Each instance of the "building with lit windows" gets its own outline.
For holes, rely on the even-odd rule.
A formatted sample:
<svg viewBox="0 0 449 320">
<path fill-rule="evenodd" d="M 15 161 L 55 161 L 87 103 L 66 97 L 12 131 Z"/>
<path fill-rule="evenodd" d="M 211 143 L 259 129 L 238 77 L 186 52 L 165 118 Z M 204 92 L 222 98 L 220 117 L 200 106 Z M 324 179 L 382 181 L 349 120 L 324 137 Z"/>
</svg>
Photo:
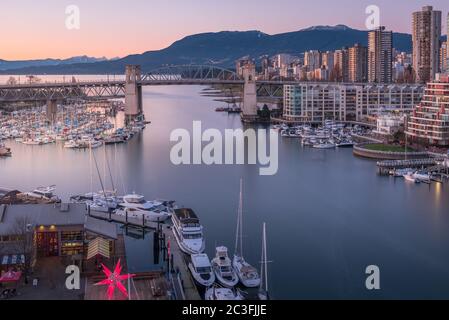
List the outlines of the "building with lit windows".
<svg viewBox="0 0 449 320">
<path fill-rule="evenodd" d="M 423 86 L 419 85 L 395 84 L 386 84 L 348 83 L 344 84 L 324 83 L 306 83 L 302 83 L 293 85 L 284 85 L 284 101 L 283 118 L 290 121 L 320 123 L 325 120 L 348 121 L 362 121 L 366 118 L 373 115 L 379 114 L 384 111 L 396 111 L 406 113 L 412 111 L 415 105 L 421 101 L 423 90 Z"/>
<path fill-rule="evenodd" d="M 449 146 L 449 75 L 439 75 L 436 81 L 428 83 L 422 100 L 416 107 L 408 119 L 406 127 L 406 133 L 410 140 L 427 145 L 445 146 Z"/>
</svg>

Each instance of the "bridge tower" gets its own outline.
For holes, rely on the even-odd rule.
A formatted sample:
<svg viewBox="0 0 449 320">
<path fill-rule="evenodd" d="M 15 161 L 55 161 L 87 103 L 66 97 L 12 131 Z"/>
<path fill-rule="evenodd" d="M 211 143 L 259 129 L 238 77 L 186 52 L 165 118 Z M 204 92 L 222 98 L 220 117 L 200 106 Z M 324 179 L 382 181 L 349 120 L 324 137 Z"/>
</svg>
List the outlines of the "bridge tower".
<svg viewBox="0 0 449 320">
<path fill-rule="evenodd" d="M 142 88 L 139 84 L 141 77 L 141 67 L 137 65 L 127 65 L 126 68 L 125 93 L 125 111 L 126 121 L 128 122 L 143 114 L 142 99 Z"/>
<path fill-rule="evenodd" d="M 256 75 L 256 71 L 255 64 L 251 62 L 247 62 L 243 67 L 244 88 L 243 93 L 243 104 L 242 117 L 243 121 L 247 122 L 255 121 L 257 117 L 257 99 L 256 78 L 255 80 Z"/>
<path fill-rule="evenodd" d="M 47 118 L 49 121 L 49 122 L 53 124 L 56 120 L 57 114 L 57 101 L 55 100 L 47 100 L 46 108 L 46 112 Z"/>
</svg>

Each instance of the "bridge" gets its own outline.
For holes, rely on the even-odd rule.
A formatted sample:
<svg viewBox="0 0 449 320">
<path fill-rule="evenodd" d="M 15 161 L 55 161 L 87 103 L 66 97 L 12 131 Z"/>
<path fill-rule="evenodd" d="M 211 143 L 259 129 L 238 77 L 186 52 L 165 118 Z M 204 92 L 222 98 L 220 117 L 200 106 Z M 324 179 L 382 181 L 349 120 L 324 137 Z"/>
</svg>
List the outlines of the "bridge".
<svg viewBox="0 0 449 320">
<path fill-rule="evenodd" d="M 248 65 L 244 67 L 242 77 L 230 70 L 214 66 L 195 65 L 173 66 L 163 67 L 143 74 L 139 65 L 127 65 L 125 75 L 125 80 L 72 81 L 68 82 L 16 84 L 0 85 L 0 103 L 39 101 L 47 102 L 47 112 L 50 119 L 55 117 L 57 102 L 69 99 L 106 99 L 125 98 L 125 113 L 127 117 L 134 117 L 142 113 L 142 86 L 190 85 L 234 85 L 243 87 L 242 99 L 243 103 L 243 117 L 249 120 L 257 116 L 257 96 L 276 97 L 282 97 L 282 82 L 260 82 L 255 80 L 255 65 Z"/>
</svg>

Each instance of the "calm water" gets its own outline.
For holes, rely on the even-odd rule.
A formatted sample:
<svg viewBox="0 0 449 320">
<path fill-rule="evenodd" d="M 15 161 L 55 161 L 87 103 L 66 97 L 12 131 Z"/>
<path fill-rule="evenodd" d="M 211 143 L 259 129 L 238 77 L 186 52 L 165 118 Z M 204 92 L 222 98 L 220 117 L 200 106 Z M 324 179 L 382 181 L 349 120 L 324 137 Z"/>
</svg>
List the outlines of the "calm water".
<svg viewBox="0 0 449 320">
<path fill-rule="evenodd" d="M 449 185 L 412 185 L 390 178 L 377 176 L 375 162 L 354 158 L 351 150 L 321 150 L 303 149 L 298 141 L 281 139 L 279 149 L 279 173 L 271 177 L 260 177 L 257 166 L 173 166 L 169 159 L 171 131 L 176 128 L 192 129 L 192 120 L 201 120 L 204 128 L 240 128 L 241 124 L 239 117 L 215 113 L 213 109 L 221 104 L 199 95 L 202 87 L 154 87 L 144 89 L 144 106 L 147 119 L 153 122 L 144 132 L 125 145 L 107 148 L 118 189 L 142 193 L 149 198 L 165 198 L 177 200 L 178 204 L 193 208 L 198 213 L 205 228 L 208 255 L 213 256 L 215 244 L 224 244 L 233 250 L 240 176 L 244 178 L 244 242 L 246 258 L 255 265 L 260 259 L 262 222 L 267 222 L 269 266 L 269 285 L 274 298 L 300 299 L 319 298 L 449 298 Z M 42 185 L 57 184 L 59 194 L 64 196 L 91 191 L 89 152 L 65 150 L 59 145 L 30 147 L 10 142 L 13 152 L 13 158 L 0 159 L 0 185 L 26 190 Z M 142 240 L 128 239 L 127 246 L 130 267 L 139 270 L 147 268 L 152 264 L 152 236 Z M 381 291 L 374 293 L 365 290 L 365 268 L 373 263 L 381 268 Z M 102 168 L 103 150 L 96 150 Z M 95 189 L 100 188 L 95 177 Z"/>
</svg>

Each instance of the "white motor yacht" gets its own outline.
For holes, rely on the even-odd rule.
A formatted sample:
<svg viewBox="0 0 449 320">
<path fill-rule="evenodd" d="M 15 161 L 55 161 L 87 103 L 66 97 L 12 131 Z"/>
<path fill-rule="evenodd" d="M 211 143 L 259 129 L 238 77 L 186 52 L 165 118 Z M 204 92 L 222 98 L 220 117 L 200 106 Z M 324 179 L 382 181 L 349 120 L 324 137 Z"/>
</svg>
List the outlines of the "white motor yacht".
<svg viewBox="0 0 449 320">
<path fill-rule="evenodd" d="M 238 290 L 236 290 L 228 288 L 223 288 L 215 286 L 208 288 L 205 294 L 205 300 L 216 300 L 233 301 L 244 300 L 243 296 L 242 296 Z"/>
<path fill-rule="evenodd" d="M 191 261 L 188 266 L 191 273 L 196 282 L 203 286 L 208 287 L 213 285 L 215 281 L 215 275 L 211 263 L 207 254 L 192 254 L 191 257 Z"/>
<path fill-rule="evenodd" d="M 175 209 L 172 215 L 172 219 L 174 230 L 174 234 L 177 242 L 180 248 L 184 253 L 191 254 L 196 254 L 203 253 L 205 249 L 205 241 L 203 235 L 203 228 L 199 221 L 197 216 L 192 209 L 183 208 L 181 209 Z"/>
<path fill-rule="evenodd" d="M 231 288 L 235 286 L 239 282 L 239 278 L 232 266 L 232 263 L 228 255 L 228 249 L 223 246 L 216 248 L 216 256 L 212 261 L 212 265 L 217 279 L 219 283 L 226 287 Z"/>
<path fill-rule="evenodd" d="M 52 185 L 53 186 L 43 187 L 39 187 L 34 190 L 31 192 L 26 193 L 26 195 L 35 198 L 54 201 L 58 202 L 60 201 L 59 197 L 57 197 L 54 193 L 56 189 L 56 186 Z"/>
<path fill-rule="evenodd" d="M 171 214 L 170 209 L 165 206 L 164 207 L 162 202 L 154 201 L 147 201 L 144 196 L 136 194 L 131 194 L 123 197 L 123 201 L 119 203 L 119 208 L 115 213 L 119 215 L 142 219 L 144 218 L 146 221 L 157 222 L 163 222 L 170 218 Z"/>
</svg>

